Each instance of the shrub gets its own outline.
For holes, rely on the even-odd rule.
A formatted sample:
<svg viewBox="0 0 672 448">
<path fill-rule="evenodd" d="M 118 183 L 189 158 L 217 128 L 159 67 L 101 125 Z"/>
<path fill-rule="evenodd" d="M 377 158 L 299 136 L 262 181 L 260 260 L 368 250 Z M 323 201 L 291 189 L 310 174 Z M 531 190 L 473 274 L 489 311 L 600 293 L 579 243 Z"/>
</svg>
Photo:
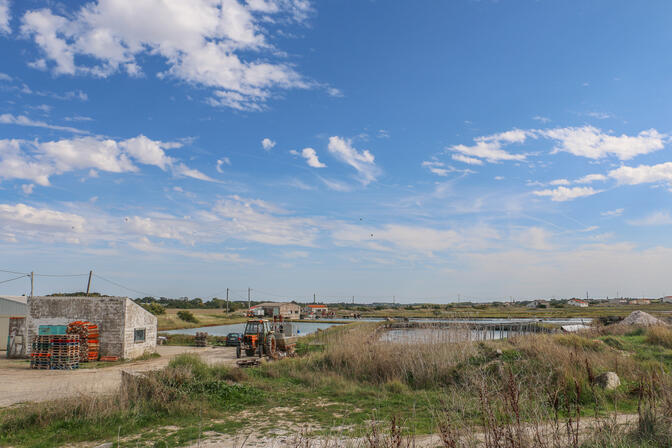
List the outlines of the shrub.
<svg viewBox="0 0 672 448">
<path fill-rule="evenodd" d="M 158 303 L 154 302 L 151 303 L 142 305 L 143 308 L 148 311 L 154 315 L 161 315 L 165 314 L 165 307 Z"/>
<path fill-rule="evenodd" d="M 178 318 L 184 321 L 192 323 L 198 323 L 198 321 L 192 312 L 186 310 L 182 310 L 177 313 Z"/>
</svg>

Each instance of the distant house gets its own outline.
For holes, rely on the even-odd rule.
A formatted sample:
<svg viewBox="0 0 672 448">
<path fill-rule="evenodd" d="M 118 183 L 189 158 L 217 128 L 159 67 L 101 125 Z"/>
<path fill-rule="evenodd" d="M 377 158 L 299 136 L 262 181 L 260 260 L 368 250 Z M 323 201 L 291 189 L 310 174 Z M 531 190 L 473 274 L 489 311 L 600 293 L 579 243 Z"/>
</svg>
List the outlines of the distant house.
<svg viewBox="0 0 672 448">
<path fill-rule="evenodd" d="M 628 300 L 628 304 L 633 305 L 647 305 L 651 304 L 651 300 L 646 298 L 634 298 Z"/>
<path fill-rule="evenodd" d="M 580 299 L 570 299 L 567 303 L 568 305 L 578 307 L 583 307 L 581 308 L 587 307 L 589 306 L 588 302 L 585 301 Z"/>
<path fill-rule="evenodd" d="M 549 306 L 549 302 L 545 300 L 534 300 L 526 305 L 527 308 L 546 308 Z"/>
<path fill-rule="evenodd" d="M 267 318 L 281 317 L 284 319 L 300 319 L 300 306 L 294 303 L 288 302 L 283 303 L 279 302 L 265 302 L 257 305 L 253 307 L 253 314 L 256 316 L 262 315 Z M 263 310 L 263 314 L 258 311 L 259 310 Z"/>
<path fill-rule="evenodd" d="M 308 304 L 304 310 L 304 314 L 305 314 L 307 318 L 314 318 L 325 317 L 329 315 L 328 305 L 322 304 Z"/>
<path fill-rule="evenodd" d="M 662 303 L 672 303 L 672 296 L 666 296 L 662 298 Z"/>
</svg>

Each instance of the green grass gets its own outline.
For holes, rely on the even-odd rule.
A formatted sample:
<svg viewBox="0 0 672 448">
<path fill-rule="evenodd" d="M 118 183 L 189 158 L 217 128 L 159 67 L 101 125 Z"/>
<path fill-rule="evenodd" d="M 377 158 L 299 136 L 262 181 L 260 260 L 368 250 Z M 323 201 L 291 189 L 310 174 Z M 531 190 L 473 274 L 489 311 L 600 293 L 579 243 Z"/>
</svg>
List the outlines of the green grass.
<svg viewBox="0 0 672 448">
<path fill-rule="evenodd" d="M 583 416 L 595 415 L 594 402 L 599 401 L 598 414 L 603 415 L 616 409 L 620 412 L 636 412 L 638 404 L 637 382 L 649 372 L 670 372 L 672 368 L 672 349 L 653 342 L 645 330 L 622 334 L 615 332 L 586 335 L 540 335 L 508 341 L 495 341 L 463 347 L 465 353 L 430 350 L 428 354 L 441 357 L 453 352 L 455 359 L 441 358 L 434 364 L 427 364 L 420 349 L 390 351 L 391 362 L 405 365 L 404 369 L 375 373 L 379 366 L 387 366 L 386 353 L 378 351 L 363 337 L 379 324 L 360 324 L 335 328 L 302 339 L 297 348 L 301 356 L 244 370 L 204 364 L 195 354 L 175 357 L 164 370 L 154 373 L 125 400 L 115 397 L 83 402 L 78 408 L 77 402 L 20 405 L 0 412 L 0 446 L 50 447 L 86 441 L 115 441 L 119 430 L 123 446 L 177 446 L 195 440 L 201 432 L 212 431 L 224 434 L 235 434 L 250 425 L 262 432 L 310 423 L 316 427 L 312 435 L 329 434 L 336 425 L 346 427 L 340 434 L 361 435 L 368 431 L 371 419 L 386 421 L 394 416 L 404 423 L 405 430 L 419 434 L 435 432 L 440 412 L 459 413 L 462 424 L 479 424 L 481 415 L 477 381 L 480 375 L 487 379 L 487 393 L 492 403 L 500 403 L 510 374 L 519 385 L 523 419 L 532 418 L 533 411 L 548 408 L 547 394 L 552 387 L 558 387 L 562 399 L 576 400 L 573 380 L 583 388 L 579 402 Z M 585 364 L 597 374 L 607 370 L 618 370 L 623 385 L 614 391 L 606 392 L 590 387 Z M 437 369 L 432 380 L 418 381 L 416 364 L 404 364 L 415 358 L 427 369 Z M 343 356 L 361 356 L 356 362 L 361 374 L 349 374 L 351 367 Z M 566 409 L 561 409 L 560 416 L 568 415 Z M 283 407 L 278 415 L 273 409 Z M 500 419 L 510 418 L 503 412 Z"/>
</svg>

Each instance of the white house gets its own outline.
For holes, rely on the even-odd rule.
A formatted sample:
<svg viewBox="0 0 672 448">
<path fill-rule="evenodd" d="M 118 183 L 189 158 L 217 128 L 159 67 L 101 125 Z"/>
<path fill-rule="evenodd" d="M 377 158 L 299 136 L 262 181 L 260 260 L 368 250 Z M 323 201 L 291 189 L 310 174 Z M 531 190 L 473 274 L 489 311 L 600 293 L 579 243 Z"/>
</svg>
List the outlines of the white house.
<svg viewBox="0 0 672 448">
<path fill-rule="evenodd" d="M 570 299 L 567 303 L 568 305 L 585 308 L 586 307 L 590 306 L 589 305 L 586 301 L 579 299 Z"/>
<path fill-rule="evenodd" d="M 672 303 L 672 296 L 666 296 L 662 298 L 662 302 L 665 303 Z"/>
</svg>

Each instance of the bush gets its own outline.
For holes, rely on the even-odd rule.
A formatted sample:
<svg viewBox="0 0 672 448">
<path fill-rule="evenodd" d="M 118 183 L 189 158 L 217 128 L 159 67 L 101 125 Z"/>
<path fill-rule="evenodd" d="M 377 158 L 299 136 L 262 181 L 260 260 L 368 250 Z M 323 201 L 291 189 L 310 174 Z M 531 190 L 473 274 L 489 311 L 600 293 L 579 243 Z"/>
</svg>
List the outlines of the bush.
<svg viewBox="0 0 672 448">
<path fill-rule="evenodd" d="M 158 303 L 154 302 L 151 303 L 142 305 L 143 308 L 148 311 L 154 315 L 161 315 L 165 314 L 165 307 Z"/>
<path fill-rule="evenodd" d="M 198 323 L 198 319 L 194 316 L 192 312 L 184 310 L 177 312 L 177 314 L 178 318 L 186 322 L 194 323 Z"/>
</svg>

